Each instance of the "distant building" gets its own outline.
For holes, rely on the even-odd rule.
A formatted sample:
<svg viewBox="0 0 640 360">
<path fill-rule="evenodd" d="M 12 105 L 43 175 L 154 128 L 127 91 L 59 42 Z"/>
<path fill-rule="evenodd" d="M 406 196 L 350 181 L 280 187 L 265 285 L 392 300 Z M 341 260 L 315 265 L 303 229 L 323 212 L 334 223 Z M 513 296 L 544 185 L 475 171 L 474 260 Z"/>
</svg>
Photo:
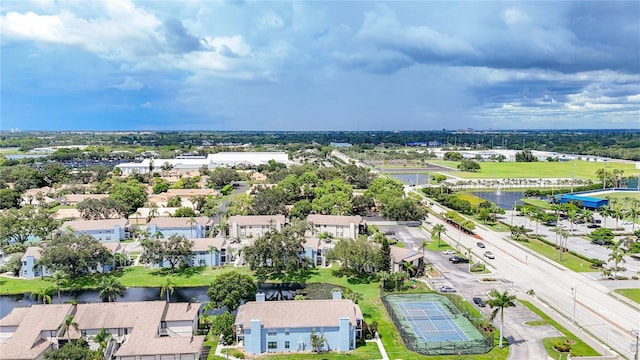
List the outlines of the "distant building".
<svg viewBox="0 0 640 360">
<path fill-rule="evenodd" d="M 322 350 L 343 352 L 355 349 L 357 338 L 361 337 L 364 318 L 358 305 L 349 300 L 342 299 L 340 292 L 335 292 L 332 300 L 271 301 L 265 301 L 265 295 L 260 293 L 256 295 L 256 301 L 243 304 L 239 307 L 234 326 L 237 340 L 249 354 L 256 355 L 268 352 L 312 352 L 311 333 L 324 336 L 325 342 L 321 348 Z"/>
<path fill-rule="evenodd" d="M 423 270 L 424 266 L 424 259 L 422 253 L 416 251 L 411 249 L 396 247 L 398 246 L 390 246 L 392 262 L 392 272 L 394 273 L 408 270 L 406 264 L 410 264 L 413 268 L 412 275 Z"/>
<path fill-rule="evenodd" d="M 61 229 L 63 231 L 70 229 L 77 235 L 83 234 L 92 235 L 101 242 L 118 241 L 128 239 L 131 237 L 131 231 L 129 221 L 123 217 L 118 219 L 83 220 L 78 220 L 68 221 L 62 224 Z"/>
<path fill-rule="evenodd" d="M 609 201 L 605 199 L 568 194 L 564 194 L 560 196 L 560 203 L 564 204 L 568 203 L 572 203 L 578 205 L 576 206 L 583 207 L 593 209 L 598 209 L 609 204 Z"/>
<path fill-rule="evenodd" d="M 20 277 L 29 279 L 39 277 L 50 276 L 52 272 L 44 266 L 39 264 L 38 261 L 41 257 L 42 248 L 35 246 L 29 246 L 26 250 L 24 254 L 21 259 L 22 265 L 20 271 Z"/>
<path fill-rule="evenodd" d="M 306 218 L 313 225 L 315 234 L 326 233 L 333 237 L 357 239 L 358 234 L 363 233 L 366 229 L 366 223 L 361 216 L 349 216 L 327 215 L 311 214 Z"/>
<path fill-rule="evenodd" d="M 181 235 L 188 238 L 203 238 L 207 236 L 207 231 L 209 231 L 213 225 L 213 221 L 209 217 L 200 217 L 191 218 L 187 217 L 155 217 L 150 220 L 147 226 L 147 230 L 153 235 L 161 234 L 163 238 L 167 238 L 173 235 Z"/>
<path fill-rule="evenodd" d="M 338 148 L 348 148 L 354 146 L 350 143 L 338 142 L 331 142 L 330 145 L 331 147 Z"/>
<path fill-rule="evenodd" d="M 169 165 L 173 171 L 180 173 L 195 171 L 203 167 L 210 169 L 223 166 L 226 167 L 256 167 L 260 165 L 265 164 L 272 160 L 281 163 L 289 164 L 288 155 L 284 152 L 222 152 L 214 154 L 210 154 L 205 158 L 199 157 L 195 158 L 193 157 L 169 159 L 145 159 L 138 163 L 123 163 L 116 166 L 121 169 L 123 175 L 129 175 L 135 172 L 140 173 L 149 173 L 149 170 L 161 172 L 163 165 Z"/>
<path fill-rule="evenodd" d="M 241 239 L 261 237 L 271 230 L 281 231 L 285 225 L 286 219 L 284 215 L 260 215 L 244 216 L 236 215 L 228 218 L 227 223 L 228 233 L 231 238 Z"/>
</svg>

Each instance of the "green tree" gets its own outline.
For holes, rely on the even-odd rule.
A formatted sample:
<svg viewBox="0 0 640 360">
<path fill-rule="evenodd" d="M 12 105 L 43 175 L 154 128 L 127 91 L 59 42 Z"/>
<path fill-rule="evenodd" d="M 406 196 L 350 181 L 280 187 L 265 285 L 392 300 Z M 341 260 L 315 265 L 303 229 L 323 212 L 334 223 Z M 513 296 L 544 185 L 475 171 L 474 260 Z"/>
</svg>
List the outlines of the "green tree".
<svg viewBox="0 0 640 360">
<path fill-rule="evenodd" d="M 308 215 L 312 212 L 312 205 L 310 201 L 306 199 L 302 199 L 304 200 L 300 200 L 293 204 L 293 206 L 290 211 L 289 214 L 291 218 L 296 218 L 301 220 L 306 219 Z"/>
<path fill-rule="evenodd" d="M 510 307 L 516 307 L 515 299 L 516 301 L 516 296 L 508 294 L 508 290 L 501 293 L 496 290 L 494 290 L 489 293 L 490 298 L 487 303 L 492 309 L 495 308 L 492 312 L 490 316 L 490 320 L 493 321 L 498 314 L 500 314 L 500 333 L 499 348 L 503 348 L 503 336 L 504 314 L 504 309 Z"/>
<path fill-rule="evenodd" d="M 103 328 L 101 328 L 96 334 L 93 339 L 93 341 L 99 345 L 98 353 L 102 354 L 104 351 L 108 343 L 111 339 L 111 334 L 108 332 Z"/>
<path fill-rule="evenodd" d="M 389 273 L 391 270 L 392 262 L 390 250 L 390 246 L 387 238 L 383 236 L 382 243 L 381 243 L 379 259 L 379 264 L 377 264 L 377 271 Z"/>
<path fill-rule="evenodd" d="M 61 300 L 61 291 L 60 293 L 61 284 L 68 279 L 68 276 L 63 272 L 59 270 L 53 273 L 51 278 L 54 280 L 56 288 L 58 300 L 59 303 Z"/>
<path fill-rule="evenodd" d="M 446 229 L 445 225 L 441 224 L 437 224 L 435 225 L 434 225 L 431 231 L 432 237 L 435 237 L 438 241 L 437 246 L 438 244 L 438 248 L 440 247 L 440 243 L 441 237 L 442 234 L 446 234 Z"/>
<path fill-rule="evenodd" d="M 165 295 L 166 293 L 166 301 L 170 303 L 170 295 L 172 295 L 175 289 L 176 284 L 172 277 L 166 277 L 165 282 L 162 284 L 161 289 L 160 295 L 161 297 Z"/>
<path fill-rule="evenodd" d="M 384 207 L 382 213 L 386 217 L 396 221 L 416 221 L 423 220 L 427 215 L 426 211 L 416 200 L 409 198 L 396 198 L 389 201 Z"/>
<path fill-rule="evenodd" d="M 313 329 L 310 335 L 310 342 L 314 352 L 321 352 L 326 342 L 326 340 L 323 333 L 319 334 L 314 331 Z"/>
<path fill-rule="evenodd" d="M 57 349 L 50 350 L 44 353 L 44 360 L 97 360 L 102 358 L 100 354 L 95 351 L 91 350 L 84 341 L 84 344 L 74 343 L 68 343 L 61 347 Z"/>
<path fill-rule="evenodd" d="M 193 217 L 197 216 L 197 215 L 193 209 L 188 207 L 181 207 L 177 209 L 173 215 L 173 217 L 182 217 L 184 218 L 189 217 Z"/>
<path fill-rule="evenodd" d="M 4 209 L 17 208 L 20 206 L 21 198 L 20 193 L 13 189 L 0 189 L 0 209 Z"/>
<path fill-rule="evenodd" d="M 100 282 L 98 285 L 99 295 L 102 300 L 108 302 L 115 302 L 118 297 L 123 297 L 126 289 L 116 277 L 112 276 L 106 276 L 101 278 Z"/>
<path fill-rule="evenodd" d="M 240 180 L 238 173 L 234 169 L 223 167 L 218 167 L 211 171 L 209 176 L 208 183 L 209 187 L 216 188 L 220 188 L 227 184 L 231 184 L 232 182 Z"/>
<path fill-rule="evenodd" d="M 169 197 L 167 201 L 167 207 L 181 207 L 182 201 L 182 199 L 178 196 L 172 196 L 174 197 Z"/>
<path fill-rule="evenodd" d="M 222 335 L 224 344 L 232 344 L 234 340 L 234 328 L 235 316 L 228 311 L 226 311 L 219 315 L 215 316 L 212 322 L 212 326 L 211 331 L 213 335 L 217 336 Z"/>
<path fill-rule="evenodd" d="M 115 183 L 111 188 L 109 192 L 109 196 L 114 199 L 125 205 L 126 214 L 133 214 L 138 208 L 143 207 L 147 199 L 147 194 L 145 185 L 135 180 L 130 180 L 125 183 Z"/>
<path fill-rule="evenodd" d="M 58 236 L 45 243 L 43 249 L 41 258 L 45 266 L 54 271 L 62 271 L 71 277 L 75 277 L 81 274 L 88 273 L 91 269 L 103 264 L 111 264 L 113 261 L 113 256 L 109 250 L 98 240 L 92 236 L 84 234 L 80 235 L 76 235 L 69 231 L 65 231 Z"/>
<path fill-rule="evenodd" d="M 475 172 L 480 170 L 481 168 L 479 163 L 473 160 L 467 159 L 463 159 L 457 166 L 458 169 L 462 171 Z"/>
<path fill-rule="evenodd" d="M 380 257 L 380 247 L 365 239 L 342 239 L 336 243 L 335 247 L 328 252 L 327 256 L 329 260 L 337 260 L 341 262 L 341 267 L 352 274 L 357 275 L 373 274 L 379 271 L 385 271 L 385 269 L 377 269 L 378 266 L 384 266 Z"/>
<path fill-rule="evenodd" d="M 52 301 L 51 294 L 54 290 L 55 289 L 49 286 L 45 286 L 47 287 L 42 287 L 36 291 L 32 292 L 31 296 L 37 301 L 42 301 L 43 304 L 50 304 Z"/>
<path fill-rule="evenodd" d="M 285 214 L 285 207 L 287 203 L 287 196 L 281 188 L 262 188 L 254 197 L 250 212 L 251 215 L 270 215 Z"/>
<path fill-rule="evenodd" d="M 77 331 L 79 330 L 78 324 L 74 321 L 74 316 L 72 315 L 67 315 L 61 324 L 57 327 L 58 336 L 62 336 L 67 335 L 67 340 L 70 341 L 70 330 L 73 329 Z"/>
<path fill-rule="evenodd" d="M 164 261 L 168 263 L 172 272 L 174 272 L 177 266 L 187 266 L 192 255 L 193 243 L 192 241 L 181 235 L 173 234 L 167 240 L 151 239 L 140 242 L 145 251 L 140 258 L 143 263 L 154 264 L 162 264 Z"/>
<path fill-rule="evenodd" d="M 255 271 L 259 279 L 266 279 L 270 278 L 285 279 L 291 280 L 301 270 L 306 269 L 309 265 L 309 259 L 299 257 L 300 253 L 304 250 L 303 245 L 305 241 L 304 236 L 306 222 L 302 222 L 291 226 L 285 227 L 279 232 L 274 230 L 270 231 L 258 239 L 251 245 L 244 248 L 244 256 L 251 269 Z"/>
<path fill-rule="evenodd" d="M 615 248 L 610 254 L 607 260 L 608 261 L 613 261 L 614 265 L 614 278 L 616 278 L 617 277 L 618 265 L 627 261 L 624 258 L 624 252 L 619 249 Z"/>
<path fill-rule="evenodd" d="M 338 192 L 317 196 L 312 200 L 312 208 L 315 213 L 327 215 L 348 215 L 352 213 L 352 208 L 349 195 L 343 192 L 338 191 Z"/>
<path fill-rule="evenodd" d="M 208 296 L 217 307 L 224 307 L 230 312 L 235 311 L 239 306 L 243 300 L 250 300 L 254 298 L 257 290 L 257 286 L 253 280 L 249 275 L 242 274 L 236 271 L 230 271 L 221 274 L 215 278 L 207 291 Z"/>
</svg>

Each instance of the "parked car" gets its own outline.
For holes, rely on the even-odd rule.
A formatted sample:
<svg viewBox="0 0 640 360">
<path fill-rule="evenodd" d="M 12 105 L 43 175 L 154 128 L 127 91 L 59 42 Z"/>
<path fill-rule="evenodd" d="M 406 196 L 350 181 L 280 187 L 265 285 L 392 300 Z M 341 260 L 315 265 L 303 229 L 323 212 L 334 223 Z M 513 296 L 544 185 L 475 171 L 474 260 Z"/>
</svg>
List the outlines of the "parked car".
<svg viewBox="0 0 640 360">
<path fill-rule="evenodd" d="M 485 251 L 484 253 L 484 257 L 487 257 L 489 259 L 495 259 L 495 255 L 490 251 Z"/>
<path fill-rule="evenodd" d="M 597 224 L 590 224 L 586 226 L 588 227 L 587 228 L 593 229 L 600 228 L 601 226 Z"/>
<path fill-rule="evenodd" d="M 485 248 L 485 244 L 482 242 L 477 242 L 477 246 L 480 248 Z"/>
<path fill-rule="evenodd" d="M 557 222 L 555 221 L 547 221 L 543 223 L 543 225 L 551 227 L 555 227 L 557 226 Z"/>
<path fill-rule="evenodd" d="M 607 246 L 609 245 L 613 245 L 613 241 L 611 240 L 595 239 L 597 240 L 592 240 L 593 245 L 594 244 Z"/>
<path fill-rule="evenodd" d="M 456 252 L 453 250 L 444 250 L 442 253 L 445 255 L 454 255 Z"/>
<path fill-rule="evenodd" d="M 440 292 L 445 293 L 456 293 L 457 291 L 454 287 L 447 285 L 445 285 L 440 287 Z"/>
<path fill-rule="evenodd" d="M 474 297 L 473 300 L 474 303 L 480 307 L 485 307 L 486 305 L 482 298 L 478 297 Z"/>
<path fill-rule="evenodd" d="M 469 263 L 469 259 L 456 255 L 451 257 L 450 256 L 449 261 L 450 261 L 455 264 L 460 263 Z"/>
</svg>

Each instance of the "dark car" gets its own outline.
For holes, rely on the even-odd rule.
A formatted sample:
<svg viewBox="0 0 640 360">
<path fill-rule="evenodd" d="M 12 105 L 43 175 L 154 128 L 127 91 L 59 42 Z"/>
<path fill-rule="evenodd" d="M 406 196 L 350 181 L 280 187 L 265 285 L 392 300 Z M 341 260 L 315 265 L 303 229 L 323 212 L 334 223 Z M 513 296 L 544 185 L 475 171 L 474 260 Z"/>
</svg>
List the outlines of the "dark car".
<svg viewBox="0 0 640 360">
<path fill-rule="evenodd" d="M 593 229 L 598 228 L 602 227 L 601 226 L 597 224 L 591 224 L 587 225 L 587 228 Z"/>
<path fill-rule="evenodd" d="M 474 303 L 480 307 L 485 307 L 486 305 L 484 301 L 479 297 L 474 297 L 473 300 Z"/>
<path fill-rule="evenodd" d="M 608 239 L 594 239 L 596 240 L 592 240 L 593 245 L 594 244 L 606 246 L 611 245 L 613 245 L 613 241 Z"/>
<path fill-rule="evenodd" d="M 462 263 L 469 263 L 469 259 L 459 256 L 455 255 L 455 256 L 450 257 L 449 260 L 450 261 L 455 264 Z"/>
<path fill-rule="evenodd" d="M 480 248 L 485 248 L 485 244 L 482 242 L 477 242 L 477 246 Z"/>
</svg>

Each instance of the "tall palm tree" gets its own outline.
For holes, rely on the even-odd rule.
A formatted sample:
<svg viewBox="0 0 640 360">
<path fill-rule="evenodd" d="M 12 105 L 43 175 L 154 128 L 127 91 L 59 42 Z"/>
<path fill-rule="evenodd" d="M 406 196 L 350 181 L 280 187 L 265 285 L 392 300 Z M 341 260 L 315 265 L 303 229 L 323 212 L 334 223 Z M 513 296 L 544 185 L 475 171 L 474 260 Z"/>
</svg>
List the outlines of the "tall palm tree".
<svg viewBox="0 0 640 360">
<path fill-rule="evenodd" d="M 174 293 L 175 287 L 175 282 L 172 277 L 166 277 L 165 281 L 161 287 L 161 291 L 160 295 L 161 297 L 165 295 L 166 293 L 166 301 L 170 303 L 170 295 Z"/>
<path fill-rule="evenodd" d="M 441 235 L 446 233 L 446 227 L 442 224 L 438 224 L 434 226 L 433 227 L 431 231 L 432 237 L 436 237 L 438 241 L 438 247 L 440 247 L 440 243 Z"/>
<path fill-rule="evenodd" d="M 625 213 L 624 209 L 620 206 L 616 206 L 613 210 L 613 215 L 616 221 L 616 228 L 618 228 L 619 222 L 619 220 L 623 218 Z"/>
<path fill-rule="evenodd" d="M 604 206 L 603 206 L 599 209 L 600 213 L 600 214 L 603 218 L 604 223 L 603 224 L 604 227 L 606 227 L 606 218 L 613 215 L 613 209 L 610 205 L 606 205 Z"/>
<path fill-rule="evenodd" d="M 188 218 L 187 224 L 191 225 L 190 226 L 190 237 L 193 238 L 193 230 L 196 223 L 196 221 L 194 217 L 192 216 Z"/>
<path fill-rule="evenodd" d="M 420 248 L 421 246 L 423 258 L 425 255 L 425 249 L 429 244 L 429 242 L 428 242 L 424 240 L 421 243 Z"/>
<path fill-rule="evenodd" d="M 50 294 L 53 292 L 54 288 L 50 286 L 46 286 L 48 287 L 42 287 L 39 289 L 31 293 L 32 297 L 37 301 L 42 301 L 43 304 L 50 304 L 52 301 Z"/>
<path fill-rule="evenodd" d="M 78 331 L 78 325 L 74 320 L 74 316 L 72 315 L 67 315 L 62 323 L 58 326 L 57 330 L 58 332 L 58 336 L 63 336 L 66 332 L 67 338 L 67 340 L 70 341 L 70 332 L 71 328 L 76 329 L 74 330 Z"/>
<path fill-rule="evenodd" d="M 492 309 L 495 308 L 490 316 L 490 321 L 493 321 L 499 312 L 500 315 L 500 333 L 499 348 L 503 348 L 503 335 L 504 313 L 504 308 L 513 307 L 517 306 L 515 302 L 517 296 L 508 294 L 508 290 L 501 293 L 496 290 L 494 290 L 489 293 L 490 299 L 486 302 Z"/>
<path fill-rule="evenodd" d="M 628 211 L 628 215 L 631 217 L 632 225 L 632 233 L 635 232 L 635 227 L 636 221 L 640 212 L 640 201 L 636 200 L 634 200 L 631 207 Z"/>
<path fill-rule="evenodd" d="M 614 278 L 616 278 L 618 269 L 618 264 L 621 263 L 625 263 L 626 261 L 624 258 L 624 252 L 616 248 L 611 252 L 609 256 L 608 261 L 613 261 L 614 263 Z"/>
<path fill-rule="evenodd" d="M 35 259 L 32 269 L 35 275 L 36 270 L 39 270 L 41 278 L 42 280 L 44 277 L 44 259 L 42 258 L 37 258 L 39 259 Z"/>
<path fill-rule="evenodd" d="M 107 277 L 103 277 L 98 285 L 99 295 L 103 301 L 111 302 L 115 302 L 118 297 L 123 297 L 126 289 L 121 283 L 118 279 L 113 276 L 109 276 Z"/>
<path fill-rule="evenodd" d="M 60 290 L 62 282 L 63 282 L 69 277 L 65 273 L 59 270 L 52 275 L 52 279 L 55 281 L 57 293 L 58 301 L 59 303 L 61 300 L 61 292 Z"/>
</svg>

